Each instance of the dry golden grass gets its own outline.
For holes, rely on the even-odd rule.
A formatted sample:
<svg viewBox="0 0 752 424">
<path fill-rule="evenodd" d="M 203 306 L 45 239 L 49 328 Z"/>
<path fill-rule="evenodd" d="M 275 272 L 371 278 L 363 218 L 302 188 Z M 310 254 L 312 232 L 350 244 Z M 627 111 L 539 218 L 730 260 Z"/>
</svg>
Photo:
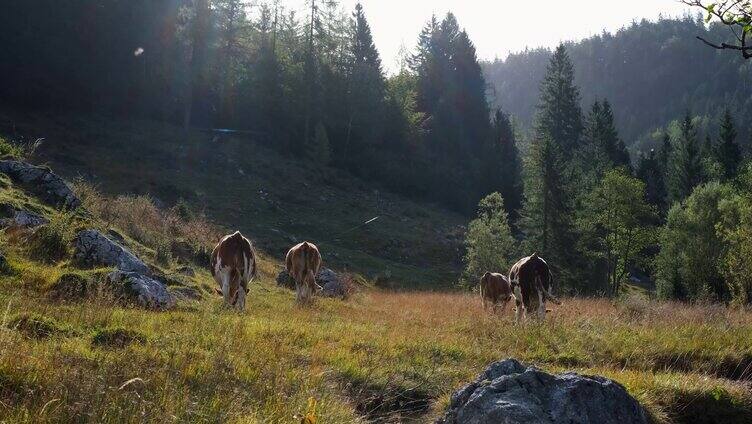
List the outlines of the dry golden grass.
<svg viewBox="0 0 752 424">
<path fill-rule="evenodd" d="M 477 297 L 469 294 L 364 292 L 347 302 L 321 300 L 311 309 L 295 308 L 292 293 L 274 287 L 268 279 L 254 286 L 247 311 L 241 314 L 222 309 L 219 299 L 187 304 L 170 313 L 153 313 L 117 307 L 103 302 L 62 305 L 18 295 L 0 295 L 8 317 L 27 311 L 73 329 L 69 335 L 40 340 L 30 339 L 15 331 L 0 329 L 0 416 L 11 422 L 56 422 L 74 420 L 102 422 L 224 421 L 235 422 L 293 422 L 292 415 L 306 413 L 309 397 L 318 400 L 317 413 L 321 422 L 412 419 L 424 423 L 439 414 L 453 390 L 480 372 L 489 362 L 512 356 L 552 371 L 572 370 L 606 375 L 619 381 L 647 406 L 658 422 L 691 422 L 698 409 L 704 412 L 707 423 L 723 417 L 747 423 L 752 413 L 752 398 L 748 387 L 730 379 L 734 362 L 748 365 L 752 352 L 752 313 L 707 307 L 652 303 L 652 311 L 639 315 L 604 300 L 567 299 L 565 305 L 554 310 L 548 322 L 514 326 L 511 309 L 501 318 L 482 312 Z M 117 349 L 104 349 L 91 343 L 95 333 L 106 328 L 125 328 L 144 336 L 145 341 Z M 414 406 L 417 411 L 396 412 L 397 404 Z M 136 377 L 126 388 L 119 387 Z"/>
</svg>

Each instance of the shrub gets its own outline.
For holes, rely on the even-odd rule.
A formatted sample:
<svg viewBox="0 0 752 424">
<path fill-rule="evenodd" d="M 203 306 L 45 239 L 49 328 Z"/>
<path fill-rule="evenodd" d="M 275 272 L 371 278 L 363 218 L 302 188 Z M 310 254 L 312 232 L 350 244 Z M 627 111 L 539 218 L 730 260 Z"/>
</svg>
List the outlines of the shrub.
<svg viewBox="0 0 752 424">
<path fill-rule="evenodd" d="M 18 146 L 12 143 L 1 137 L 0 138 L 0 157 L 4 157 L 21 158 L 23 155 L 23 150 Z"/>
<path fill-rule="evenodd" d="M 507 272 L 516 253 L 516 242 L 511 233 L 502 197 L 499 193 L 493 193 L 482 200 L 479 204 L 478 217 L 469 224 L 466 241 L 465 269 L 463 273 L 461 283 L 466 286 L 475 285 L 482 274 L 486 272 Z"/>
<path fill-rule="evenodd" d="M 172 259 L 171 245 L 167 240 L 163 239 L 158 240 L 155 248 L 155 259 L 156 263 L 163 266 L 167 266 L 171 263 Z"/>
<path fill-rule="evenodd" d="M 720 202 L 733 196 L 733 192 L 730 187 L 713 182 L 696 188 L 684 203 L 674 205 L 668 213 L 667 222 L 661 231 L 660 240 L 661 250 L 655 262 L 659 295 L 664 298 L 688 298 L 692 300 L 710 299 L 723 301 L 729 299 L 729 290 L 718 268 L 719 263 L 727 250 L 727 246 L 719 236 L 716 229 L 721 220 Z"/>
<path fill-rule="evenodd" d="M 191 211 L 186 202 L 179 202 L 175 207 L 165 210 L 157 208 L 152 199 L 146 196 L 121 196 L 110 198 L 102 195 L 93 187 L 79 180 L 74 186 L 74 190 L 82 201 L 85 209 L 108 227 L 113 226 L 122 230 L 128 235 L 139 242 L 154 249 L 162 257 L 158 260 L 166 260 L 168 252 L 175 257 L 200 263 L 207 262 L 214 241 L 218 240 L 219 231 L 202 216 Z M 175 242 L 165 250 L 164 239 L 178 240 L 190 249 L 175 250 Z"/>
<path fill-rule="evenodd" d="M 146 337 L 142 334 L 135 331 L 122 328 L 108 328 L 99 330 L 98 330 L 92 338 L 92 345 L 100 347 L 121 349 L 135 343 L 142 344 L 146 343 Z"/>
<path fill-rule="evenodd" d="M 51 218 L 49 224 L 43 226 L 39 228 L 31 235 L 29 246 L 31 250 L 32 256 L 40 260 L 48 262 L 55 262 L 64 258 L 68 255 L 71 243 L 75 235 L 74 219 L 72 213 L 64 213 L 55 215 Z"/>
</svg>

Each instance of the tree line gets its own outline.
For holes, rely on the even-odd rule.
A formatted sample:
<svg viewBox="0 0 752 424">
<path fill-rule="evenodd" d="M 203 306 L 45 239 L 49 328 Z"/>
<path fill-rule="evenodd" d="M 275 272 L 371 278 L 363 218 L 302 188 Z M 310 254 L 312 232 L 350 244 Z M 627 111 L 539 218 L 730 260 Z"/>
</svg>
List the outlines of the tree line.
<svg viewBox="0 0 752 424">
<path fill-rule="evenodd" d="M 452 13 L 431 17 L 417 36 L 414 53 L 406 56 L 401 71 L 387 77 L 374 42 L 364 8 L 360 4 L 347 13 L 333 0 L 309 0 L 304 11 L 287 9 L 278 2 L 251 2 L 244 0 L 117 0 L 56 2 L 43 0 L 32 2 L 11 2 L 0 18 L 8 60 L 0 64 L 0 99 L 14 107 L 102 113 L 161 120 L 190 128 L 231 128 L 245 131 L 283 153 L 326 165 L 342 168 L 401 193 L 436 201 L 460 212 L 471 212 L 484 193 L 502 191 L 513 212 L 520 201 L 520 184 L 515 135 L 508 114 L 490 109 L 486 100 L 487 85 L 471 39 Z"/>
<path fill-rule="evenodd" d="M 688 108 L 696 115 L 705 118 L 704 124 L 715 130 L 727 106 L 738 116 L 737 127 L 740 144 L 752 147 L 752 121 L 740 119 L 745 116 L 752 116 L 752 62 L 729 50 L 723 51 L 708 47 L 695 37 L 700 36 L 714 42 L 733 41 L 733 35 L 725 25 L 714 23 L 707 26 L 700 15 L 677 18 L 665 18 L 654 21 L 643 20 L 634 22 L 613 33 L 606 32 L 575 42 L 567 42 L 566 46 L 575 68 L 575 80 L 581 89 L 583 101 L 589 103 L 605 97 L 618 107 L 614 110 L 618 128 L 632 154 L 657 146 L 662 141 L 654 136 L 655 130 L 684 114 Z M 546 71 L 546 65 L 554 53 L 548 49 L 530 49 L 510 55 L 504 59 L 482 64 L 487 79 L 493 87 L 493 103 L 503 106 L 518 119 L 523 129 L 531 128 L 536 109 L 538 85 Z"/>
<path fill-rule="evenodd" d="M 653 281 L 661 298 L 748 303 L 752 300 L 752 281 L 749 276 L 749 248 L 752 244 L 752 163 L 746 162 L 739 144 L 735 112 L 726 108 L 715 131 L 699 131 L 704 118 L 695 116 L 689 110 L 656 133 L 661 142 L 657 149 L 641 152 L 633 162 L 617 130 L 612 107 L 607 99 L 595 100 L 583 113 L 580 91 L 575 82 L 574 65 L 565 46 L 560 44 L 550 59 L 540 85 L 537 105 L 528 147 L 523 158 L 524 197 L 519 219 L 511 221 L 503 206 L 504 197 L 494 192 L 479 203 L 477 218 L 470 223 L 467 239 L 466 269 L 462 278 L 466 284 L 474 284 L 481 270 L 504 271 L 521 255 L 537 252 L 550 261 L 556 271 L 559 290 L 573 294 L 620 296 L 628 283 L 649 285 Z"/>
</svg>

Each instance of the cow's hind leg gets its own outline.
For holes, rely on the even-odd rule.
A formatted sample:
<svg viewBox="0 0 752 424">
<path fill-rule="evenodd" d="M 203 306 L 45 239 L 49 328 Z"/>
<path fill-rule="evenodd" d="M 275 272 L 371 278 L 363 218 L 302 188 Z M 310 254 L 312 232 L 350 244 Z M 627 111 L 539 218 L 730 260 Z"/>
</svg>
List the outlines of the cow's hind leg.
<svg viewBox="0 0 752 424">
<path fill-rule="evenodd" d="M 515 295 L 515 307 L 516 305 L 515 313 L 515 323 L 519 323 L 525 319 L 525 309 L 524 304 L 522 300 L 522 296 L 521 291 L 519 285 L 516 285 L 514 289 Z"/>
<path fill-rule="evenodd" d="M 537 313 L 538 318 L 542 321 L 543 320 L 545 320 L 546 311 L 545 298 L 544 293 L 540 291 L 538 293 L 539 301 Z"/>
<path fill-rule="evenodd" d="M 239 311 L 243 311 L 245 307 L 246 293 L 245 288 L 241 285 L 239 285 L 239 286 L 236 293 L 236 299 L 235 306 Z"/>
<path fill-rule="evenodd" d="M 224 301 L 227 306 L 231 304 L 230 282 L 231 278 L 231 270 L 226 267 L 220 270 L 217 274 L 219 280 Z"/>
</svg>

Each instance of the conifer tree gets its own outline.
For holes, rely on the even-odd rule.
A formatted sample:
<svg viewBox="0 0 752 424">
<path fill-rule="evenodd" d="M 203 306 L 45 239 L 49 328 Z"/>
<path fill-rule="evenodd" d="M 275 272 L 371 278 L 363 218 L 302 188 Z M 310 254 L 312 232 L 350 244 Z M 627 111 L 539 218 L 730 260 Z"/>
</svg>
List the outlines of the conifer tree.
<svg viewBox="0 0 752 424">
<path fill-rule="evenodd" d="M 348 119 L 346 131 L 345 144 L 343 155 L 349 156 L 352 149 L 362 148 L 365 143 L 375 145 L 381 142 L 384 115 L 385 83 L 380 56 L 373 41 L 370 27 L 368 23 L 361 3 L 357 3 L 351 19 L 347 72 L 347 111 Z"/>
<path fill-rule="evenodd" d="M 560 45 L 549 63 L 546 75 L 541 83 L 538 110 L 534 126 L 535 130 L 525 163 L 525 197 L 522 215 L 522 228 L 527 238 L 528 249 L 549 257 L 553 264 L 568 264 L 568 274 L 562 275 L 564 284 L 574 288 L 583 282 L 575 275 L 578 261 L 573 246 L 577 246 L 577 235 L 574 224 L 574 200 L 577 196 L 569 163 L 573 155 L 572 150 L 579 146 L 582 127 L 578 88 L 574 85 L 574 70 L 564 47 Z"/>
<path fill-rule="evenodd" d="M 537 138 L 545 136 L 559 148 L 566 159 L 572 157 L 573 152 L 579 145 L 583 127 L 579 90 L 574 83 L 574 69 L 565 47 L 562 43 L 556 49 L 548 65 L 546 74 L 540 88 L 540 95 L 534 125 Z"/>
<path fill-rule="evenodd" d="M 498 190 L 505 200 L 505 206 L 511 220 L 516 221 L 522 201 L 522 165 L 517 146 L 516 137 L 508 114 L 497 108 L 493 116 L 491 141 L 488 150 L 482 158 L 485 165 L 485 178 L 488 183 L 490 192 Z"/>
<path fill-rule="evenodd" d="M 645 184 L 645 194 L 646 200 L 657 208 L 662 211 L 666 201 L 666 190 L 663 172 L 659 157 L 653 148 L 646 154 L 640 155 L 637 165 L 636 174 Z"/>
<path fill-rule="evenodd" d="M 726 109 L 722 118 L 719 135 L 719 143 L 715 150 L 715 157 L 722 167 L 723 177 L 726 181 L 736 176 L 742 156 L 740 147 L 735 141 L 737 136 L 737 132 L 735 128 L 734 122 L 729 109 Z"/>
<path fill-rule="evenodd" d="M 695 187 L 703 182 L 703 170 L 700 151 L 698 145 L 697 136 L 697 132 L 692 121 L 691 115 L 688 111 L 680 124 L 680 130 L 677 138 L 673 140 L 672 153 L 670 157 L 667 177 L 669 198 L 671 203 L 680 202 L 688 197 L 692 192 Z"/>
</svg>

